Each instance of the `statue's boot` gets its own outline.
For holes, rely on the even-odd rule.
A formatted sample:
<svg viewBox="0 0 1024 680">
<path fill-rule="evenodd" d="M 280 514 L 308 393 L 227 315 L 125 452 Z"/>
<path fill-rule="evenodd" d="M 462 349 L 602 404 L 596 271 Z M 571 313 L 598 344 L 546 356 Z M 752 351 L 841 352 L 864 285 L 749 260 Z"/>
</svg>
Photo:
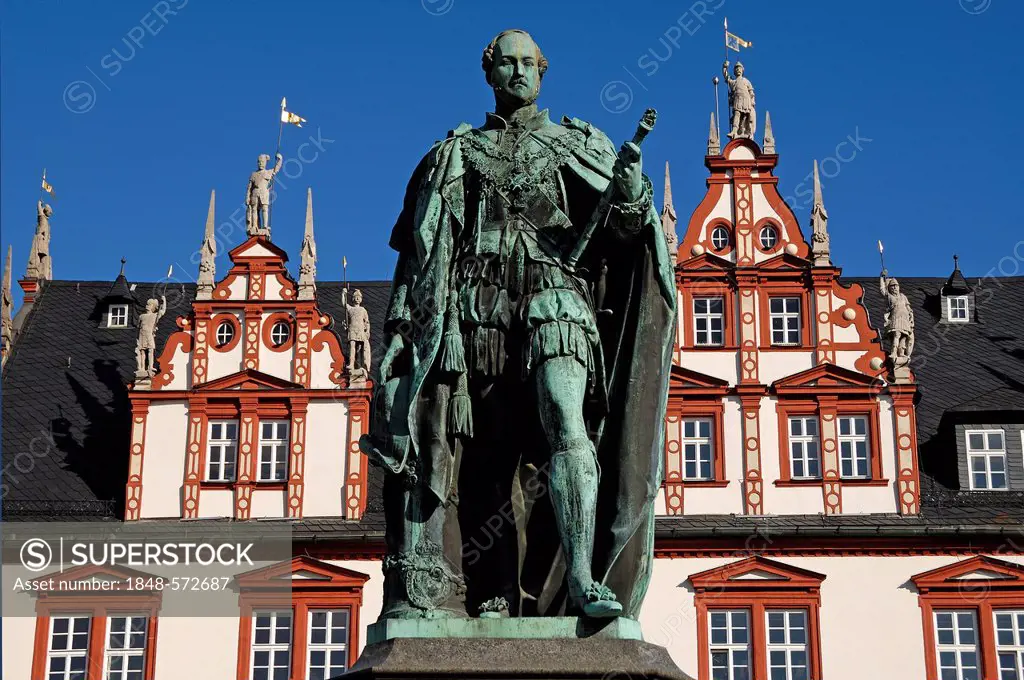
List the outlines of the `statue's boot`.
<svg viewBox="0 0 1024 680">
<path fill-rule="evenodd" d="M 588 616 L 600 618 L 619 616 L 623 609 L 610 589 L 594 580 L 592 574 L 592 559 L 598 485 L 598 473 L 593 445 L 587 437 L 568 442 L 561 450 L 552 452 L 551 490 L 555 516 L 567 564 L 567 577 L 570 595 L 574 603 Z"/>
</svg>

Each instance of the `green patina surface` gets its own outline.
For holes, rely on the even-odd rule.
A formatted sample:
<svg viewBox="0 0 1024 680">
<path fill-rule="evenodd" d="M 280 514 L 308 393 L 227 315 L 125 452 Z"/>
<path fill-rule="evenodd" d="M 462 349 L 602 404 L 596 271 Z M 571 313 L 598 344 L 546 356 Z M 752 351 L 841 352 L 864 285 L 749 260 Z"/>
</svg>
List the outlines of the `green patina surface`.
<svg viewBox="0 0 1024 680">
<path fill-rule="evenodd" d="M 584 617 L 533 617 L 529 618 L 469 619 L 386 619 L 370 625 L 367 631 L 367 645 L 397 638 L 499 638 L 522 639 L 573 639 L 594 637 L 612 639 L 643 640 L 639 622 L 625 617 L 608 620 L 596 620 Z"/>
</svg>

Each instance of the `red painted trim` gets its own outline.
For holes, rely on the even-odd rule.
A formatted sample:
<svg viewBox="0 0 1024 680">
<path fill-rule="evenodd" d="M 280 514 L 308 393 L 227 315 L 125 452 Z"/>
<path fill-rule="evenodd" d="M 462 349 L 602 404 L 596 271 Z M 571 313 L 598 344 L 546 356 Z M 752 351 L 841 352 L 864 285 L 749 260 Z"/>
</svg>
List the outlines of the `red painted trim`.
<svg viewBox="0 0 1024 680">
<path fill-rule="evenodd" d="M 889 484 L 889 480 L 884 478 L 882 464 L 879 416 L 880 412 L 879 403 L 869 395 L 861 399 L 844 399 L 830 400 L 827 394 L 820 394 L 817 399 L 804 399 L 780 398 L 776 404 L 779 438 L 780 476 L 776 486 L 786 486 L 819 485 L 824 480 L 792 480 L 791 475 L 788 419 L 793 416 L 819 416 L 819 435 L 824 478 L 825 441 L 824 430 L 820 421 L 823 413 L 828 412 L 837 417 L 859 415 L 866 416 L 868 424 L 868 443 L 870 450 L 870 468 L 871 476 L 870 480 L 842 479 L 842 485 L 883 486 Z M 836 452 L 837 460 L 839 455 L 837 447 Z M 838 433 L 838 421 L 835 429 Z"/>
<path fill-rule="evenodd" d="M 287 491 L 286 502 L 286 515 L 291 518 L 301 518 L 304 493 L 304 465 L 306 448 L 306 429 L 308 400 L 296 399 L 290 401 L 291 417 L 289 431 L 290 436 Z"/>
<path fill-rule="evenodd" d="M 325 328 L 313 336 L 311 343 L 311 350 L 314 352 L 320 352 L 324 347 L 328 348 L 332 360 L 329 380 L 333 383 L 341 387 L 348 387 L 348 382 L 345 370 L 345 360 L 337 336 L 331 331 Z"/>
<path fill-rule="evenodd" d="M 276 312 L 269 315 L 263 322 L 263 329 L 262 334 L 264 346 L 272 352 L 285 352 L 291 350 L 295 342 L 296 334 L 296 324 L 295 317 L 289 312 Z M 271 333 L 274 326 L 279 322 L 284 322 L 288 325 L 289 332 L 287 340 L 280 345 L 274 345 L 272 339 Z"/>
<path fill-rule="evenodd" d="M 898 504 L 901 514 L 918 514 L 920 510 L 920 481 L 918 465 L 918 443 L 916 425 L 916 411 L 914 405 L 914 395 L 916 390 L 913 386 L 891 385 L 890 392 L 893 403 L 892 413 L 895 441 L 897 478 L 897 494 Z M 908 424 L 905 428 L 901 426 L 903 420 Z"/>
<path fill-rule="evenodd" d="M 781 253 L 787 241 L 786 237 L 787 235 L 782 226 L 774 217 L 762 217 L 756 221 L 753 228 L 754 240 L 754 245 L 757 251 L 764 255 L 773 256 Z M 769 249 L 765 249 L 761 243 L 760 238 L 761 229 L 766 226 L 771 226 L 775 230 L 777 239 L 775 246 Z"/>
<path fill-rule="evenodd" d="M 172 334 L 165 344 L 163 350 L 158 359 L 157 364 L 159 371 L 153 378 L 151 384 L 151 390 L 159 390 L 172 382 L 174 375 L 174 366 L 171 360 L 179 347 L 187 356 L 193 352 L 193 340 L 190 330 L 191 322 L 185 318 L 178 318 L 177 324 L 182 330 Z"/>
<path fill-rule="evenodd" d="M 291 678 L 306 678 L 308 652 L 306 636 L 310 609 L 349 609 L 349 638 L 347 642 L 348 668 L 355 663 L 360 649 L 359 638 L 359 618 L 362 601 L 362 588 L 370 576 L 325 563 L 305 555 L 291 560 L 240 575 L 235 580 L 240 592 L 239 637 L 236 680 L 248 680 L 252 645 L 251 636 L 253 611 L 263 609 L 290 609 L 293 614 L 292 663 Z M 315 577 L 288 580 L 284 577 L 299 572 L 311 572 Z"/>
<path fill-rule="evenodd" d="M 681 314 L 683 330 L 683 347 L 688 350 L 704 351 L 738 350 L 736 323 L 737 315 L 735 307 L 736 293 L 735 286 L 727 281 L 711 281 L 704 279 L 686 279 L 677 286 L 682 297 Z M 695 341 L 694 314 L 694 300 L 705 298 L 721 298 L 723 302 L 723 344 L 713 346 L 697 345 Z"/>
<path fill-rule="evenodd" d="M 199 516 L 200 489 L 206 473 L 205 469 L 208 423 L 206 400 L 202 396 L 192 395 L 189 400 L 188 411 L 188 430 L 186 448 L 182 503 L 182 518 L 193 519 Z"/>
<path fill-rule="evenodd" d="M 140 520 L 143 487 L 142 482 L 147 418 L 149 406 L 148 402 L 133 400 L 131 404 L 132 416 L 132 425 L 130 433 L 129 464 L 129 476 L 126 484 L 125 521 Z"/>
<path fill-rule="evenodd" d="M 760 406 L 762 394 L 757 393 L 756 389 L 749 387 L 741 398 L 741 438 L 743 445 L 743 459 L 744 463 L 743 480 L 743 496 L 745 513 L 752 515 L 761 515 L 765 514 L 764 505 L 762 462 L 760 452 Z"/>
<path fill-rule="evenodd" d="M 693 575 L 688 578 L 694 589 L 694 600 L 697 611 L 698 654 L 698 680 L 710 680 L 709 611 L 721 609 L 745 609 L 750 613 L 751 645 L 750 666 L 753 678 L 760 680 L 768 677 L 766 630 L 766 610 L 771 609 L 804 609 L 807 613 L 807 640 L 809 677 L 821 679 L 820 587 L 825 575 L 794 567 L 759 556 L 755 556 Z M 774 575 L 773 579 L 742 579 L 751 572 L 766 572 Z"/>
<path fill-rule="evenodd" d="M 348 418 L 345 454 L 346 458 L 346 479 L 343 511 L 346 519 L 360 519 L 366 506 L 367 474 L 366 462 L 367 458 L 359 449 L 359 437 L 367 431 L 369 416 L 370 400 L 368 394 L 350 397 L 348 401 Z"/>
<path fill-rule="evenodd" d="M 212 329 L 211 340 L 211 346 L 214 351 L 225 353 L 230 351 L 238 345 L 242 337 L 242 333 L 241 324 L 236 314 L 225 312 L 213 316 L 210 322 L 210 328 Z M 217 345 L 217 336 L 220 326 L 223 322 L 228 322 L 233 328 L 232 340 L 222 346 Z"/>
<path fill-rule="evenodd" d="M 805 284 L 801 282 L 793 282 L 773 281 L 769 283 L 763 283 L 757 288 L 759 324 L 759 349 L 763 351 L 798 350 L 806 351 L 814 349 L 811 337 L 810 294 Z M 801 336 L 799 345 L 773 345 L 771 339 L 771 328 L 770 299 L 784 297 L 798 297 L 801 301 Z"/>
<path fill-rule="evenodd" d="M 262 316 L 262 307 L 258 305 L 246 304 L 244 308 L 244 320 L 245 332 L 243 348 L 243 367 L 251 370 L 259 370 L 259 356 Z"/>
<path fill-rule="evenodd" d="M 683 254 L 683 258 L 689 257 L 692 253 L 692 247 L 703 239 L 704 222 L 717 205 L 724 191 L 724 184 L 709 184 L 708 190 L 700 203 L 695 209 L 687 223 L 687 227 L 679 247 L 679 252 Z M 735 234 L 733 241 L 735 244 Z"/>
</svg>

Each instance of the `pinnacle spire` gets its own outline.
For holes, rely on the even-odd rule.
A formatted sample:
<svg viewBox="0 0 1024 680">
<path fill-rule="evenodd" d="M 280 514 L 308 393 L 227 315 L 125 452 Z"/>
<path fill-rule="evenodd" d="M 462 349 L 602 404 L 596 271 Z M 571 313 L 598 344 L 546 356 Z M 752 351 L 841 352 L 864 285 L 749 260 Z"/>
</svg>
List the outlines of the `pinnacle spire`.
<svg viewBox="0 0 1024 680">
<path fill-rule="evenodd" d="M 0 295 L 0 303 L 2 303 L 2 310 L 0 310 L 0 364 L 5 363 L 10 353 L 13 337 L 13 325 L 12 314 L 13 310 L 11 265 L 12 261 L 12 248 L 9 244 L 3 272 L 2 291 Z"/>
<path fill-rule="evenodd" d="M 707 155 L 718 155 L 721 153 L 719 135 L 717 122 L 714 114 L 712 111 L 710 118 L 709 135 L 707 145 Z"/>
<path fill-rule="evenodd" d="M 775 141 L 771 125 L 770 112 L 766 112 L 765 119 L 765 126 L 762 147 L 763 153 L 768 154 L 776 154 Z"/>
<path fill-rule="evenodd" d="M 673 264 L 675 263 L 678 249 L 678 237 L 676 232 L 677 216 L 673 205 L 669 165 L 666 160 L 665 171 L 664 196 L 663 207 L 661 215 L 662 225 L 662 229 L 665 236 L 668 250 Z"/>
<path fill-rule="evenodd" d="M 211 190 L 210 200 L 204 234 L 204 240 L 200 250 L 201 258 L 199 265 L 199 275 L 197 281 L 197 291 L 196 298 L 200 300 L 211 299 L 215 281 L 216 238 L 215 233 L 215 190 Z"/>
<path fill-rule="evenodd" d="M 812 239 L 812 254 L 814 266 L 819 267 L 831 266 L 830 253 L 830 239 L 827 229 L 828 214 L 824 206 L 817 161 L 814 159 L 813 170 L 813 204 L 811 214 L 811 221 L 813 230 Z"/>
<path fill-rule="evenodd" d="M 303 300 L 314 299 L 316 288 L 315 284 L 316 262 L 317 258 L 314 234 L 312 199 L 312 189 L 307 188 L 307 201 L 305 223 L 303 239 L 300 251 L 300 265 L 298 287 L 298 299 Z"/>
</svg>

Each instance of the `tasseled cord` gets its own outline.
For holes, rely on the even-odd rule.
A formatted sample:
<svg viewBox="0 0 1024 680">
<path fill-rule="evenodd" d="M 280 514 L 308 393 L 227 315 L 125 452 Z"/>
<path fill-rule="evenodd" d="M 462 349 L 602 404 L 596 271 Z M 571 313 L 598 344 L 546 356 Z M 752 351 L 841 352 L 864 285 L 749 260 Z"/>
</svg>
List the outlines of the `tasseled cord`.
<svg viewBox="0 0 1024 680">
<path fill-rule="evenodd" d="M 448 430 L 450 435 L 468 438 L 473 437 L 473 430 L 471 402 L 468 391 L 468 381 L 463 340 L 459 326 L 458 299 L 456 290 L 453 285 L 449 297 L 445 320 L 446 325 L 443 343 L 442 371 L 455 376 L 455 388 L 449 401 Z"/>
</svg>

